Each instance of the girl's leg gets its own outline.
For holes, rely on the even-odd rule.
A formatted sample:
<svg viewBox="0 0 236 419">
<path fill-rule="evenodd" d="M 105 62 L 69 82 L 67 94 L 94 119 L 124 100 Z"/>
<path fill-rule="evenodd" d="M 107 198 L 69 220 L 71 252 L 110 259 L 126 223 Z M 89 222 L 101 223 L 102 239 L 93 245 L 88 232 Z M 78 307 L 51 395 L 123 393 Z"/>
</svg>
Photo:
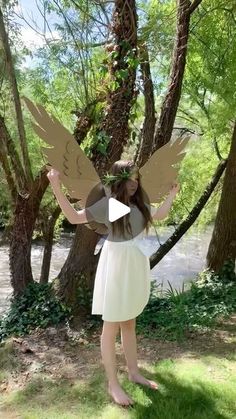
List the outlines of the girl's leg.
<svg viewBox="0 0 236 419">
<path fill-rule="evenodd" d="M 157 383 L 153 381 L 147 379 L 140 374 L 138 369 L 137 356 L 137 351 L 136 334 L 135 330 L 136 322 L 136 318 L 126 321 L 120 322 L 122 347 L 124 351 L 127 364 L 129 379 L 134 382 L 147 385 L 153 389 L 157 389 L 158 387 Z"/>
<path fill-rule="evenodd" d="M 101 337 L 101 349 L 102 359 L 105 369 L 108 381 L 108 390 L 109 394 L 113 397 L 114 401 L 119 404 L 126 405 L 133 404 L 133 400 L 124 392 L 120 385 L 117 377 L 116 358 L 115 347 L 116 337 L 119 330 L 119 322 L 110 322 L 104 321 L 103 325 L 103 329 Z"/>
</svg>

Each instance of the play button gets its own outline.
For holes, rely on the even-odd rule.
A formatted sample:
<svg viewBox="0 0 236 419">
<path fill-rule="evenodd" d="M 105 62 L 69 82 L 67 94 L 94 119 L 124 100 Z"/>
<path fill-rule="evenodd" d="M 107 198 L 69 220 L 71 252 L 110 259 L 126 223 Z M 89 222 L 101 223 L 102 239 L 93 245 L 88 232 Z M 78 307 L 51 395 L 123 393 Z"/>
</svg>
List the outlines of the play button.
<svg viewBox="0 0 236 419">
<path fill-rule="evenodd" d="M 127 206 L 114 198 L 109 198 L 108 215 L 109 221 L 112 222 L 113 222 L 129 213 L 130 213 L 130 207 Z"/>
<path fill-rule="evenodd" d="M 107 236 L 107 240 L 113 242 L 129 241 L 129 240 L 134 238 L 144 231 L 144 219 L 143 215 L 135 201 L 131 201 L 129 206 L 118 200 L 114 193 L 113 197 L 107 189 L 104 196 L 104 186 L 100 183 L 94 187 L 89 194 L 86 200 L 85 208 L 86 212 L 86 217 L 88 221 L 88 226 L 99 234 Z M 118 220 L 124 220 L 125 227 L 129 224 L 131 228 L 126 230 L 124 235 L 114 223 Z M 145 205 L 150 205 L 149 198 L 142 187 L 142 193 Z M 125 216 L 128 216 L 128 220 L 125 220 Z"/>
</svg>

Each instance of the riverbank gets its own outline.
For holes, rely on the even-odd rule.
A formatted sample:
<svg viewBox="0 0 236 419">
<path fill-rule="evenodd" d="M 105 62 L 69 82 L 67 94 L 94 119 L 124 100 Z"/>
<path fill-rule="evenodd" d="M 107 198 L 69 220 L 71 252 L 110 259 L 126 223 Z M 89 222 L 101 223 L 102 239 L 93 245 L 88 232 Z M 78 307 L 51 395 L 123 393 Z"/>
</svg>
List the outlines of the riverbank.
<svg viewBox="0 0 236 419">
<path fill-rule="evenodd" d="M 0 349 L 0 407 L 0 417 L 6 419 L 75 419 L 98 418 L 107 419 L 130 418 L 191 419 L 227 419 L 236 417 L 236 314 L 226 320 L 222 320 L 210 331 L 190 334 L 184 342 L 168 341 L 145 337 L 141 334 L 137 335 L 139 365 L 142 373 L 148 377 L 159 382 L 159 391 L 154 393 L 153 390 L 128 382 L 125 360 L 121 345 L 120 338 L 117 338 L 116 347 L 119 378 L 123 386 L 136 402 L 132 411 L 115 405 L 106 393 L 106 382 L 100 354 L 100 340 L 101 326 L 92 330 L 81 328 L 72 332 L 65 327 L 50 328 L 43 330 L 39 329 L 22 338 L 11 337 Z"/>
</svg>

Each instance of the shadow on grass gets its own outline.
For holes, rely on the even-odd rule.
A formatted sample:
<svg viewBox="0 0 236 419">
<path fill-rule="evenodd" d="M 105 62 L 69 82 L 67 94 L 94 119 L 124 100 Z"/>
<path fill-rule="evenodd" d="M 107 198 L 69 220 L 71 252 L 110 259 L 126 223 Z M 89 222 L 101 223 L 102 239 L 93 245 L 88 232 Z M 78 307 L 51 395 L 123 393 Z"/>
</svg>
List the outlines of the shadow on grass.
<svg viewBox="0 0 236 419">
<path fill-rule="evenodd" d="M 129 382 L 126 376 L 123 376 L 122 388 L 135 400 L 135 405 L 131 407 L 125 407 L 117 406 L 106 392 L 106 381 L 102 367 L 97 367 L 91 376 L 84 381 L 76 380 L 72 384 L 67 380 L 59 380 L 55 382 L 39 377 L 32 379 L 25 389 L 18 391 L 8 404 L 9 408 L 17 407 L 25 412 L 24 407 L 35 413 L 39 411 L 45 412 L 46 417 L 51 417 L 51 412 L 59 418 L 64 416 L 86 418 L 110 418 L 105 412 L 108 405 L 116 407 L 118 415 L 120 409 L 126 413 L 124 417 L 140 419 L 227 419 L 236 417 L 236 407 L 232 407 L 235 400 L 223 392 L 218 382 L 217 386 L 196 379 L 188 384 L 187 380 L 182 381 L 168 370 L 155 373 L 151 373 L 144 368 L 140 368 L 140 372 L 149 379 L 153 379 L 159 383 L 159 390 L 155 391 L 144 386 Z"/>
<path fill-rule="evenodd" d="M 146 386 L 138 385 L 145 394 L 147 399 L 149 399 L 149 403 L 141 403 L 137 401 L 134 415 L 135 419 L 223 419 L 227 419 L 236 417 L 236 407 L 233 398 L 226 400 L 226 397 L 220 388 L 217 389 L 210 385 L 205 384 L 201 381 L 197 380 L 193 383 L 180 383 L 173 374 L 169 372 L 165 373 L 157 373 L 153 374 L 140 367 L 140 372 L 147 378 L 151 379 L 159 383 L 159 390 L 157 391 L 150 389 Z M 223 413 L 222 408 L 223 404 L 224 410 L 228 413 Z"/>
</svg>

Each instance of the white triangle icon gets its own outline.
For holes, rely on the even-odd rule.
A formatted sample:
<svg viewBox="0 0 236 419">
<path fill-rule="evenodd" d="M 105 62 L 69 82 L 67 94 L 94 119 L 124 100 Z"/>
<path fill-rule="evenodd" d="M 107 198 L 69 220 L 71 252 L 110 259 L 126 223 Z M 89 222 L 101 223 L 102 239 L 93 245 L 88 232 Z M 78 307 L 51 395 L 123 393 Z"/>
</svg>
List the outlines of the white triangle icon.
<svg viewBox="0 0 236 419">
<path fill-rule="evenodd" d="M 127 206 L 114 198 L 109 198 L 108 217 L 110 222 L 113 222 L 122 217 L 130 212 L 130 207 Z"/>
</svg>

